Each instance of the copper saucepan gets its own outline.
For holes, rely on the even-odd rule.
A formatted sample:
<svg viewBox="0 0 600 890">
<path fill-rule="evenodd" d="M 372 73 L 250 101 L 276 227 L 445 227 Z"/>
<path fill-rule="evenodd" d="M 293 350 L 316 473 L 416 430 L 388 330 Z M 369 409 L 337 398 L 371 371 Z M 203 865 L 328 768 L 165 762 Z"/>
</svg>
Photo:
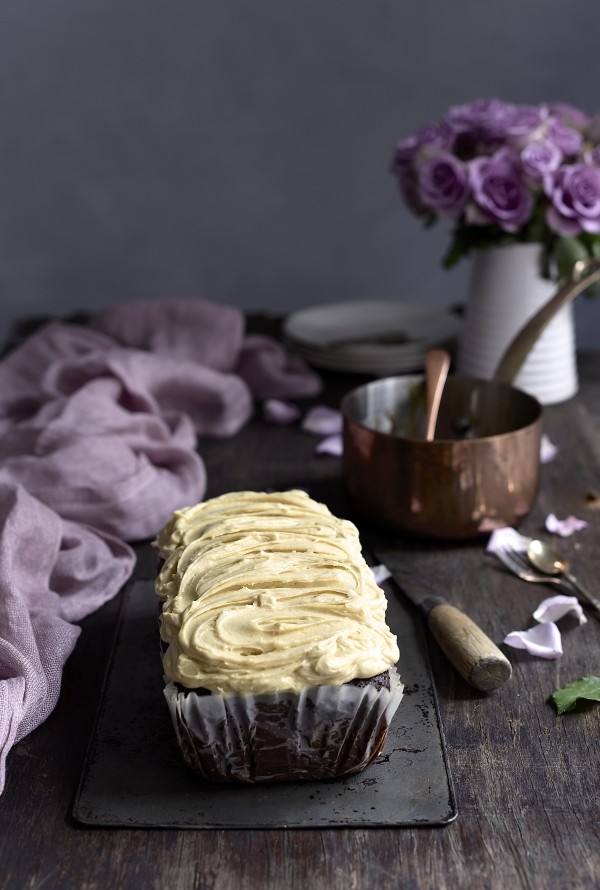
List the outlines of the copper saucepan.
<svg viewBox="0 0 600 890">
<path fill-rule="evenodd" d="M 340 404 L 344 420 L 343 478 L 346 490 L 359 513 L 370 522 L 389 531 L 453 540 L 476 538 L 504 526 L 516 526 L 530 511 L 538 494 L 543 406 L 533 397 L 510 385 L 539 335 L 558 310 L 600 277 L 600 260 L 579 260 L 565 285 L 517 334 L 501 358 L 492 380 L 486 381 L 459 375 L 448 377 L 442 396 L 434 440 L 425 440 L 425 380 L 423 375 L 405 375 L 377 380 L 351 391 Z"/>
</svg>

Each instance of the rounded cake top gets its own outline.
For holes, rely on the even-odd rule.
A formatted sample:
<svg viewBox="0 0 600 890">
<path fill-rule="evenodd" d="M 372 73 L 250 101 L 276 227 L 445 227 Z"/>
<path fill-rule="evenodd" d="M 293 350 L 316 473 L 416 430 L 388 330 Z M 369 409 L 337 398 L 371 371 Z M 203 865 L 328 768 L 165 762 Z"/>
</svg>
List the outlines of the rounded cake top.
<svg viewBox="0 0 600 890">
<path fill-rule="evenodd" d="M 160 633 L 167 647 L 163 662 L 167 678 L 189 688 L 203 687 L 215 693 L 258 694 L 279 691 L 297 692 L 314 685 L 340 685 L 352 679 L 377 675 L 395 664 L 399 656 L 396 640 L 385 623 L 386 599 L 362 556 L 358 531 L 350 521 L 335 517 L 326 506 L 313 500 L 302 490 L 282 492 L 233 492 L 177 511 L 153 543 L 166 560 L 156 581 L 156 592 L 163 601 Z"/>
</svg>

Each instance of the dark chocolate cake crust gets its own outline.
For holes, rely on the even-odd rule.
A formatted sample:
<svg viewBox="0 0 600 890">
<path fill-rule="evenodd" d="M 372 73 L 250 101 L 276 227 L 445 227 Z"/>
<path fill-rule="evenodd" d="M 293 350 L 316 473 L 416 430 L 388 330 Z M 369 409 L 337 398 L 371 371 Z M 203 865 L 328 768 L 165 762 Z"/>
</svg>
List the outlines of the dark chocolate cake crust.
<svg viewBox="0 0 600 890">
<path fill-rule="evenodd" d="M 375 760 L 384 747 L 390 720 L 402 696 L 402 685 L 396 671 L 392 670 L 373 678 L 353 681 L 341 687 L 314 687 L 302 694 L 288 693 L 258 696 L 240 696 L 198 695 L 196 691 L 179 690 L 171 683 L 165 690 L 184 763 L 203 778 L 211 781 L 252 783 L 330 779 L 359 772 Z"/>
</svg>

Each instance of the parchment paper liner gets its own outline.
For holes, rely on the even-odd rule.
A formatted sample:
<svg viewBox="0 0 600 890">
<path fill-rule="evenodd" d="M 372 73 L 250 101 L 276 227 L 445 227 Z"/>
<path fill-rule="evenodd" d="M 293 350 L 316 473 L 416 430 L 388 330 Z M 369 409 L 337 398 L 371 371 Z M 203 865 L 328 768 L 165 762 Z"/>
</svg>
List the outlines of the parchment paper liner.
<svg viewBox="0 0 600 890">
<path fill-rule="evenodd" d="M 213 781 L 254 782 L 326 779 L 358 772 L 367 766 L 382 750 L 391 720 L 401 701 L 404 688 L 396 669 L 390 670 L 390 690 L 347 685 L 311 687 L 298 694 L 280 693 L 257 695 L 198 695 L 192 692 L 180 692 L 173 683 L 167 683 L 164 691 L 185 763 L 205 778 Z"/>
</svg>

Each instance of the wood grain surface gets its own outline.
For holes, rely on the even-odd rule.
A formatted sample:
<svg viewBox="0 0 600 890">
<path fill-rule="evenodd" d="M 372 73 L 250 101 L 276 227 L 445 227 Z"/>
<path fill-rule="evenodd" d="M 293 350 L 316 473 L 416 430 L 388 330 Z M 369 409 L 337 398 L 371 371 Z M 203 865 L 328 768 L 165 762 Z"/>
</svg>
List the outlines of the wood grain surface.
<svg viewBox="0 0 600 890">
<path fill-rule="evenodd" d="M 397 890 L 477 888 L 575 889 L 600 887 L 600 706 L 557 717 L 548 699 L 555 688 L 581 676 L 600 673 L 600 620 L 592 615 L 582 628 L 566 619 L 562 624 L 564 656 L 549 662 L 501 646 L 507 631 L 528 627 L 534 607 L 553 589 L 528 585 L 507 574 L 484 549 L 484 542 L 457 546 L 406 542 L 406 554 L 418 553 L 428 585 L 471 616 L 510 658 L 514 676 L 493 694 L 476 692 L 453 670 L 432 640 L 431 655 L 459 811 L 456 821 L 441 828 L 240 831 L 95 829 L 79 827 L 70 814 L 101 690 L 119 607 L 118 597 L 82 623 L 82 634 L 65 671 L 61 698 L 51 717 L 9 753 L 6 790 L 0 799 L 0 889 L 94 888 L 194 890 L 305 890 Z M 584 582 L 598 590 L 600 566 L 600 353 L 580 357 L 581 392 L 577 399 L 545 410 L 546 432 L 561 451 L 555 461 L 543 467 L 541 491 L 535 509 L 520 528 L 523 533 L 541 534 L 546 513 L 586 517 L 590 527 L 561 543 Z M 209 496 L 229 489 L 304 486 L 342 515 L 351 515 L 341 488 L 339 459 L 314 455 L 315 440 L 295 429 L 268 426 L 258 417 L 235 439 L 198 443 L 209 470 Z M 342 393 L 360 381 L 331 374 L 320 402 L 336 406 Z M 137 577 L 153 577 L 155 560 L 147 544 L 140 544 Z"/>
</svg>

